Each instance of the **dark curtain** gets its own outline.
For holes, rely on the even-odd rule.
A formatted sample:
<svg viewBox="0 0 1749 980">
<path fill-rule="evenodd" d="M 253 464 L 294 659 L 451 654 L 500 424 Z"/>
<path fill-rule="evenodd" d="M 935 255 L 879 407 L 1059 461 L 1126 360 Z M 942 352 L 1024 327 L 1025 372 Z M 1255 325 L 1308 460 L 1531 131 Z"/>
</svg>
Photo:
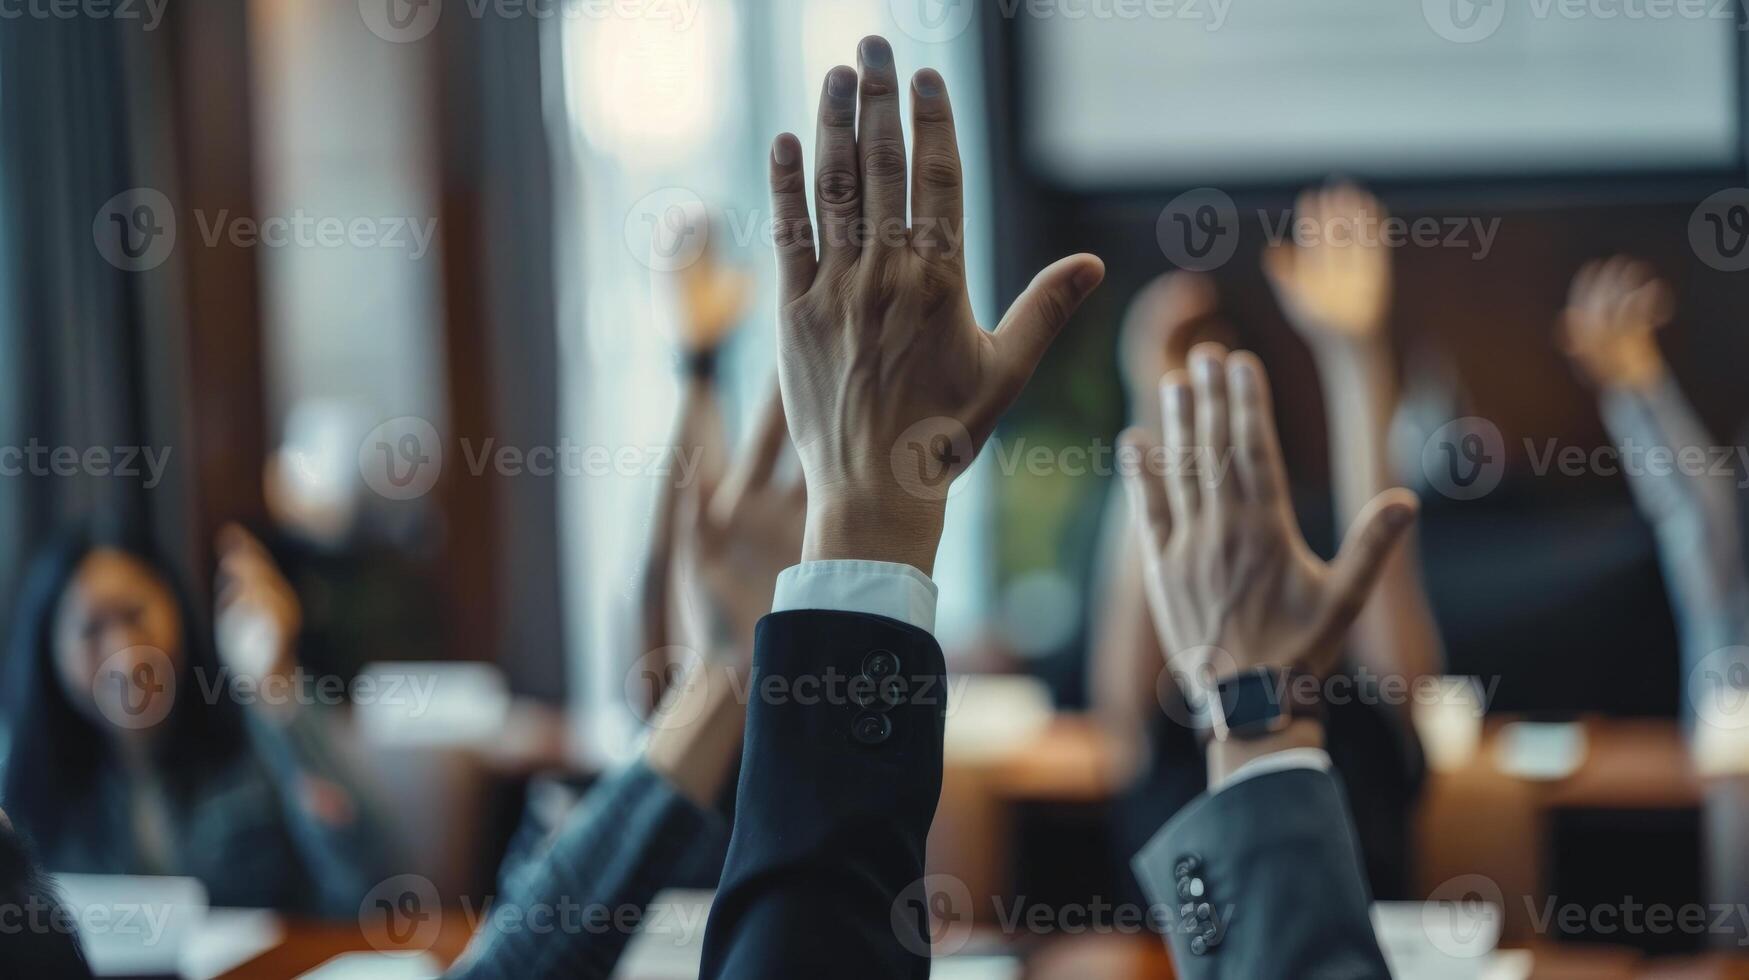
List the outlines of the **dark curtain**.
<svg viewBox="0 0 1749 980">
<path fill-rule="evenodd" d="M 143 177 L 132 142 L 138 112 L 150 110 L 151 83 L 129 75 L 148 59 L 151 41 L 141 21 L 93 17 L 0 19 L 0 248 L 6 252 L 0 288 L 0 448 L 69 447 L 83 454 L 91 446 L 167 452 L 174 467 L 176 447 L 151 444 L 141 409 L 139 297 L 165 283 L 174 261 L 147 271 L 124 271 L 104 258 L 94 234 L 99 212 L 116 194 L 151 183 Z M 46 535 L 69 521 L 95 517 L 150 522 L 153 503 L 144 464 L 135 458 L 136 477 L 94 472 L 60 475 L 33 467 L 12 476 L 21 460 L 9 452 L 0 481 L 0 610 L 6 610 L 24 562 Z"/>
<path fill-rule="evenodd" d="M 439 92 L 443 165 L 445 247 L 449 260 L 444 291 L 451 356 L 450 403 L 457 432 L 492 435 L 506 445 L 551 446 L 559 439 L 554 215 L 557 209 L 548 113 L 554 108 L 553 77 L 557 23 L 550 18 L 497 15 L 489 6 L 483 16 L 445 19 L 442 32 L 444 69 Z M 479 626 L 516 693 L 559 704 L 566 696 L 558 521 L 558 481 L 547 479 L 472 481 L 477 497 L 451 498 L 451 519 L 477 512 L 491 533 L 474 542 L 451 526 L 451 547 L 480 558 L 480 592 L 494 597 L 492 612 Z M 451 585 L 469 595 L 466 582 Z M 467 363 L 452 363 L 465 351 Z"/>
</svg>

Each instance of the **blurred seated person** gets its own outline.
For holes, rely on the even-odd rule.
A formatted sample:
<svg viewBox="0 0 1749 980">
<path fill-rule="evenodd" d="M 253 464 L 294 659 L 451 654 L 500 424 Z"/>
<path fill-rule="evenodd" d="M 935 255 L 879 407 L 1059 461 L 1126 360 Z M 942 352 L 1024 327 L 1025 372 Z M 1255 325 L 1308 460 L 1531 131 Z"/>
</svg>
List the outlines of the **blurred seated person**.
<svg viewBox="0 0 1749 980">
<path fill-rule="evenodd" d="M 748 709 L 740 695 L 749 689 L 755 625 L 770 610 L 778 574 L 799 559 L 806 498 L 801 479 L 778 475 L 780 459 L 789 441 L 781 399 L 772 392 L 749 446 L 726 476 L 701 468 L 697 485 L 673 490 L 673 534 L 652 540 L 652 548 L 673 548 L 672 554 L 652 556 L 672 569 L 676 589 L 665 591 L 664 621 L 698 623 L 697 646 L 667 645 L 658 652 L 692 662 L 639 662 L 643 670 L 675 677 L 650 719 L 649 738 L 636 760 L 598 782 L 552 833 L 521 832 L 518 838 L 539 837 L 504 862 L 495 909 L 452 974 L 453 978 L 608 977 L 631 936 L 624 910 L 643 910 L 662 888 L 715 888 L 728 846 L 735 781 Z M 615 911 L 615 929 L 540 932 L 504 925 L 497 909 L 561 908 L 560 902 Z M 700 447 L 715 459 L 725 455 L 722 445 Z M 708 441 L 721 436 L 717 427 L 700 436 Z"/>
<path fill-rule="evenodd" d="M 1637 506 L 1653 530 L 1672 609 L 1677 620 L 1684 679 L 1721 650 L 1703 683 L 1744 687 L 1742 661 L 1731 649 L 1749 643 L 1749 590 L 1740 543 L 1736 471 L 1707 450 L 1716 443 L 1704 430 L 1662 357 L 1654 335 L 1674 317 L 1672 289 L 1640 261 L 1617 257 L 1585 265 L 1577 274 L 1559 324 L 1559 341 L 1583 378 L 1598 389 L 1603 421 L 1622 453 L 1623 469 Z M 1684 722 L 1692 722 L 1697 705 L 1693 697 L 1683 698 Z M 1669 453 L 1660 466 L 1650 454 Z"/>
<path fill-rule="evenodd" d="M 385 847 L 364 796 L 337 756 L 318 705 L 297 703 L 299 605 L 258 541 L 231 525 L 218 535 L 214 643 L 208 643 L 167 565 L 134 535 L 73 532 L 51 546 L 33 563 L 18 601 L 6 698 L 11 738 L 0 801 L 50 871 L 108 874 L 189 876 L 202 880 L 214 905 L 275 908 L 302 914 L 354 919 L 362 896 L 381 878 Z"/>
<path fill-rule="evenodd" d="M 1325 394 L 1339 528 L 1350 528 L 1364 505 L 1393 485 L 1386 446 L 1397 397 L 1387 326 L 1390 288 L 1390 257 L 1376 235 L 1330 235 L 1330 228 L 1384 220 L 1379 203 L 1353 188 L 1338 187 L 1303 194 L 1296 215 L 1321 231 L 1317 237 L 1267 254 L 1266 272 L 1293 326 L 1312 348 Z M 1444 656 L 1419 573 L 1412 535 L 1394 552 L 1357 622 L 1341 669 L 1355 682 L 1356 696 L 1330 705 L 1328 750 L 1354 804 L 1371 890 L 1382 899 L 1407 898 L 1412 885 L 1410 820 L 1425 777 L 1425 763 L 1405 705 L 1359 694 L 1386 677 L 1412 682 L 1439 671 Z M 1120 743 L 1135 749 L 1124 762 L 1133 782 L 1117 805 L 1115 836 L 1119 854 L 1127 857 L 1154 831 L 1162 806 L 1173 811 L 1208 785 L 1203 757 L 1189 722 L 1193 713 L 1163 661 L 1145 603 L 1137 537 L 1115 487 L 1108 513 L 1105 607 L 1095 634 L 1091 667 L 1095 712 Z M 1182 379 L 1192 343 L 1233 333 L 1220 317 L 1214 284 L 1198 272 L 1173 272 L 1156 279 L 1138 295 L 1125 319 L 1122 350 L 1132 425 L 1161 437 L 1160 378 Z"/>
</svg>

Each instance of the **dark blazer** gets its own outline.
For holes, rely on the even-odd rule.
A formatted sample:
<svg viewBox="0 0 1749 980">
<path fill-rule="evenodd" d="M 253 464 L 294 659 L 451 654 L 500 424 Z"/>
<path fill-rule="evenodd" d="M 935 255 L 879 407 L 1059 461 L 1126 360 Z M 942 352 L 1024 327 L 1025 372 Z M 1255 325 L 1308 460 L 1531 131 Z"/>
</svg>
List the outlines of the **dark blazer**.
<svg viewBox="0 0 1749 980">
<path fill-rule="evenodd" d="M 1155 907 L 1170 910 L 1165 931 L 1179 980 L 1299 980 L 1326 978 L 1390 980 L 1370 919 L 1370 898 L 1362 873 L 1351 817 L 1337 778 L 1323 771 L 1302 768 L 1258 775 L 1196 799 L 1173 819 L 1134 857 L 1133 869 Z"/>
<path fill-rule="evenodd" d="M 834 977 L 921 978 L 929 974 L 929 918 L 921 895 L 926 839 L 940 794 L 946 696 L 944 659 L 929 633 L 884 617 L 844 612 L 790 611 L 765 616 L 756 633 L 752 691 L 732 837 L 719 889 L 707 927 L 700 976 L 706 978 Z"/>
</svg>

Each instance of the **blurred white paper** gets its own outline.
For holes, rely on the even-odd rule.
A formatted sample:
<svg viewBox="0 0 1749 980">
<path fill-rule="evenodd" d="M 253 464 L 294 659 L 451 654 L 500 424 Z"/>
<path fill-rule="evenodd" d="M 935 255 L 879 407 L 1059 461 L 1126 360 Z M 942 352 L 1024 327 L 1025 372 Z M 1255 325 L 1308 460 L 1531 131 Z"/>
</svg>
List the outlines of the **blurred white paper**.
<svg viewBox="0 0 1749 980">
<path fill-rule="evenodd" d="M 361 736 L 369 746 L 421 746 L 476 745 L 491 740 L 506 726 L 511 700 L 504 674 L 494 665 L 479 663 L 404 662 L 368 664 L 354 683 L 354 715 Z"/>
<path fill-rule="evenodd" d="M 661 891 L 647 908 L 642 924 L 628 945 L 613 975 L 616 980 L 692 980 L 698 976 L 702 953 L 704 928 L 714 896 L 711 890 L 674 890 Z"/>
<path fill-rule="evenodd" d="M 1392 976 L 1417 980 L 1493 980 L 1495 965 L 1500 955 L 1496 951 L 1502 916 L 1498 906 L 1473 907 L 1466 903 L 1379 902 L 1370 911 L 1376 935 Z"/>
<path fill-rule="evenodd" d="M 65 910 L 72 916 L 90 967 L 95 976 L 178 975 L 182 952 L 206 919 L 208 895 L 202 883 L 194 878 L 63 874 L 53 876 Z"/>
<path fill-rule="evenodd" d="M 949 679 L 944 751 L 949 759 L 962 761 L 1006 754 L 1026 745 L 1048 726 L 1053 716 L 1052 700 L 1047 687 L 1036 678 L 1004 675 L 962 675 L 957 681 Z"/>
<path fill-rule="evenodd" d="M 1575 723 L 1547 723 L 1515 722 L 1501 728 L 1497 754 L 1497 764 L 1503 773 L 1520 779 L 1542 781 L 1560 780 L 1571 776 L 1584 761 L 1587 749 L 1585 731 L 1582 725 Z"/>
<path fill-rule="evenodd" d="M 228 972 L 279 944 L 284 938 L 284 928 L 278 916 L 267 909 L 209 909 L 203 923 L 182 949 L 179 958 L 180 973 L 184 980 L 211 980 Z"/>
<path fill-rule="evenodd" d="M 433 980 L 442 974 L 442 967 L 435 959 L 425 954 L 412 956 L 360 952 L 343 954 L 327 961 L 301 976 L 300 980 Z"/>
</svg>

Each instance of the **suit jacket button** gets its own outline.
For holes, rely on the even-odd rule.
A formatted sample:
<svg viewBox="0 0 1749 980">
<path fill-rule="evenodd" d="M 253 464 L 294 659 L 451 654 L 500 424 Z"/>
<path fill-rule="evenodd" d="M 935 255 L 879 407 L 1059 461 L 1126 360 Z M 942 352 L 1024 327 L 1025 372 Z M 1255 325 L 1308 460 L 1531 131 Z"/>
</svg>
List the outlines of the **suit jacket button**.
<svg viewBox="0 0 1749 980">
<path fill-rule="evenodd" d="M 1192 937 L 1189 946 L 1193 955 L 1200 956 L 1205 955 L 1208 950 L 1208 945 L 1202 936 Z"/>
<path fill-rule="evenodd" d="M 884 715 L 864 711 L 852 721 L 852 736 L 860 744 L 871 746 L 883 743 L 889 738 L 892 732 L 891 721 Z"/>
<path fill-rule="evenodd" d="M 1187 887 L 1191 897 L 1196 898 L 1201 898 L 1205 894 L 1206 888 L 1203 879 L 1194 877 L 1189 880 Z"/>
<path fill-rule="evenodd" d="M 889 651 L 882 649 L 878 649 L 869 653 L 865 658 L 862 664 L 862 673 L 877 680 L 890 676 L 895 675 L 899 672 L 899 661 L 896 655 Z"/>
</svg>

